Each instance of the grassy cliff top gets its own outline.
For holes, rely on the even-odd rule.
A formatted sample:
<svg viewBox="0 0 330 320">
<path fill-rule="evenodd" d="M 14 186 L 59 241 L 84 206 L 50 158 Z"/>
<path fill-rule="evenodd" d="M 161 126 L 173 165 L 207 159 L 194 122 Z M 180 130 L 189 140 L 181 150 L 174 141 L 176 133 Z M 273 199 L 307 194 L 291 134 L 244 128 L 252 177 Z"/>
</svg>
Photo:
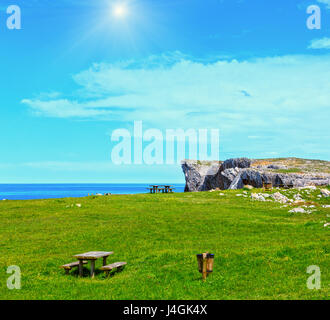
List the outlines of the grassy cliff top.
<svg viewBox="0 0 330 320">
<path fill-rule="evenodd" d="M 270 159 L 255 159 L 252 166 L 256 166 L 260 165 L 264 166 L 271 165 L 285 166 L 286 168 L 276 170 L 279 172 L 288 173 L 295 173 L 304 172 L 306 173 L 311 172 L 315 172 L 330 173 L 330 161 L 318 160 L 305 159 L 299 158 L 272 158 Z"/>
<path fill-rule="evenodd" d="M 22 201 L 0 201 L 0 266 L 0 299 L 197 299 L 328 299 L 330 294 L 330 258 L 329 229 L 323 226 L 328 221 L 329 209 L 322 206 L 330 203 L 330 198 L 317 199 L 320 192 L 318 188 L 304 197 L 316 207 L 312 214 L 288 213 L 289 209 L 277 203 L 252 201 L 249 197 L 237 197 L 242 191 L 207 192 L 178 194 L 157 194 L 123 195 L 96 197 Z M 95 279 L 90 279 L 86 268 L 84 278 L 78 278 L 77 271 L 71 271 L 70 275 L 65 275 L 60 265 L 74 261 L 73 254 L 95 250 L 115 252 L 107 262 L 124 261 L 128 263 L 124 271 L 107 279 L 102 272 L 97 272 Z M 204 284 L 198 271 L 196 254 L 206 251 L 215 253 L 214 271 Z M 7 277 L 6 268 L 11 265 L 19 266 L 22 273 L 22 290 L 8 290 L 6 286 Z M 319 266 L 322 273 L 322 289 L 310 291 L 306 286 L 307 277 L 306 268 L 311 265 Z M 102 261 L 97 261 L 96 268 L 100 267 Z M 254 190 L 247 193 L 262 191 Z"/>
<path fill-rule="evenodd" d="M 257 159 L 253 159 L 252 167 L 256 167 L 260 166 L 265 168 L 270 165 L 276 165 L 282 168 L 279 169 L 274 169 L 273 171 L 281 173 L 313 173 L 311 172 L 320 173 L 330 173 L 330 161 L 321 160 L 317 160 L 297 158 L 292 157 L 290 158 L 277 158 Z M 190 160 L 184 160 L 184 162 L 201 166 L 221 165 L 224 161 L 212 161 Z"/>
</svg>

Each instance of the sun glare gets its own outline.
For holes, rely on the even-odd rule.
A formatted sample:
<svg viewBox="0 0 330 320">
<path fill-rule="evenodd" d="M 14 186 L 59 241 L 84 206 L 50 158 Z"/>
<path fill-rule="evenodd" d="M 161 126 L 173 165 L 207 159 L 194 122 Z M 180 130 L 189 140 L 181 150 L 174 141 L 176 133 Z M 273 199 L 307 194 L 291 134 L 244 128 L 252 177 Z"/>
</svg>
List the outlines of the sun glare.
<svg viewBox="0 0 330 320">
<path fill-rule="evenodd" d="M 116 4 L 115 6 L 114 4 L 113 11 L 113 15 L 117 17 L 122 17 L 126 15 L 127 13 L 127 7 L 126 9 L 125 5 L 121 4 Z"/>
</svg>

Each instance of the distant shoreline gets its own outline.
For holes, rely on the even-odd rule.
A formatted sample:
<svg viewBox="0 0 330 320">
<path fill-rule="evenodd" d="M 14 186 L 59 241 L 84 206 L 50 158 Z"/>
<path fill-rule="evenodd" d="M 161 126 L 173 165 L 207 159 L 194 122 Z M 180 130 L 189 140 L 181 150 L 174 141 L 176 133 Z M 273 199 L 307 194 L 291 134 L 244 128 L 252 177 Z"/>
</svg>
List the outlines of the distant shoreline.
<svg viewBox="0 0 330 320">
<path fill-rule="evenodd" d="M 35 200 L 40 199 L 44 200 L 49 199 L 74 198 L 79 198 L 86 197 L 90 194 L 104 194 L 109 193 L 116 195 L 142 194 L 148 192 L 147 188 L 151 183 L 45 183 L 27 184 L 21 183 L 23 184 L 0 184 L 0 200 Z M 178 184 L 174 183 L 169 183 L 176 188 L 175 192 L 184 192 L 185 183 Z M 165 183 L 158 183 L 159 185 Z"/>
</svg>

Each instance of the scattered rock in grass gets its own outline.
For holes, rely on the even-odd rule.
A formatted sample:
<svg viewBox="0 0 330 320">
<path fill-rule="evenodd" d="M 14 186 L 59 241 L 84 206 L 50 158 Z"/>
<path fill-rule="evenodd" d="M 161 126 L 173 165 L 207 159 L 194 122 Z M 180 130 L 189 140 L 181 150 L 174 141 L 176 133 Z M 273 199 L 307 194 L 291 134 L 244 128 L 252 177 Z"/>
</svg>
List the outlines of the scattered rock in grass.
<svg viewBox="0 0 330 320">
<path fill-rule="evenodd" d="M 322 205 L 323 208 L 330 208 L 330 205 Z"/>
<path fill-rule="evenodd" d="M 285 196 L 280 193 L 281 192 L 277 192 L 271 195 L 271 197 L 277 202 L 283 203 L 284 204 L 290 201 L 289 200 L 286 196 Z"/>
<path fill-rule="evenodd" d="M 314 190 L 318 189 L 314 186 L 307 186 L 303 187 L 299 187 L 298 190 L 303 190 L 308 192 L 310 190 L 316 191 Z"/>
<path fill-rule="evenodd" d="M 295 208 L 291 210 L 290 209 L 289 213 L 308 213 L 305 209 L 301 208 Z"/>
<path fill-rule="evenodd" d="M 330 195 L 330 191 L 326 189 L 321 189 L 320 191 L 322 196 L 325 197 L 329 197 Z"/>
<path fill-rule="evenodd" d="M 226 194 L 222 193 L 219 193 L 219 196 L 224 196 Z"/>
<path fill-rule="evenodd" d="M 299 193 L 297 194 L 296 194 L 292 197 L 296 200 L 302 201 L 303 199 Z"/>
<path fill-rule="evenodd" d="M 272 195 L 265 193 L 260 194 L 265 198 L 270 198 L 271 196 Z"/>
<path fill-rule="evenodd" d="M 76 204 L 77 207 L 81 208 L 82 205 L 80 204 Z"/>
<path fill-rule="evenodd" d="M 324 223 L 324 227 L 330 227 L 330 223 L 326 223 L 325 225 Z"/>
<path fill-rule="evenodd" d="M 238 194 L 235 196 L 239 197 L 243 196 L 243 194 Z"/>
<path fill-rule="evenodd" d="M 262 201 L 266 201 L 264 197 L 260 194 L 254 193 L 251 194 L 251 199 L 253 200 Z"/>
</svg>

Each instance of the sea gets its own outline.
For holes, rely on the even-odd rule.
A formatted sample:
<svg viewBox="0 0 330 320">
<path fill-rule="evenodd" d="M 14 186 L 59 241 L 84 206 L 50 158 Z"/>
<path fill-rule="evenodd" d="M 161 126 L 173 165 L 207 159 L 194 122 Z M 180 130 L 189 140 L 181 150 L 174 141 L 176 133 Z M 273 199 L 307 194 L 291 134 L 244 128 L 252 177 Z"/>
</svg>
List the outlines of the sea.
<svg viewBox="0 0 330 320">
<path fill-rule="evenodd" d="M 140 194 L 150 192 L 146 189 L 150 186 L 147 184 L 0 184 L 0 200 L 19 200 L 44 199 L 74 197 L 85 197 L 89 194 L 103 194 L 107 193 L 116 194 Z M 184 192 L 185 184 L 173 184 L 169 183 L 169 185 L 173 185 L 175 189 L 174 192 Z"/>
</svg>

